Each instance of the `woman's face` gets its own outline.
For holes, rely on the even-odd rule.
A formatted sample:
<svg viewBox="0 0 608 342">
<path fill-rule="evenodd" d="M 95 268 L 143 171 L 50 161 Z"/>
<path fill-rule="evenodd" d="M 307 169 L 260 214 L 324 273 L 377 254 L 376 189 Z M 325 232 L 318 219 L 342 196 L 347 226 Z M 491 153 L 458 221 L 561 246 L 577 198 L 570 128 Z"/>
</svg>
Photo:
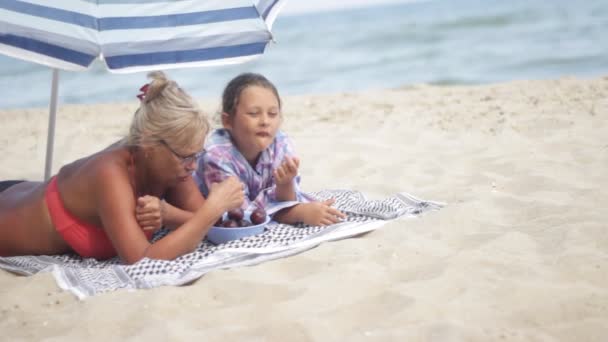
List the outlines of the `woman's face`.
<svg viewBox="0 0 608 342">
<path fill-rule="evenodd" d="M 171 146 L 171 143 L 161 139 L 159 146 L 158 145 L 159 154 L 164 154 L 159 161 L 159 167 L 163 168 L 166 172 L 163 172 L 167 177 L 171 181 L 181 182 L 186 180 L 191 177 L 191 173 L 195 170 L 197 161 L 201 154 L 201 149 L 202 143 L 193 145 L 187 148 Z"/>
<path fill-rule="evenodd" d="M 260 153 L 270 146 L 273 142 L 280 125 L 281 119 L 279 101 L 272 90 L 259 86 L 249 86 L 241 92 L 234 115 L 230 116 L 225 113 L 221 116 L 224 127 L 230 131 L 235 144 L 239 150 L 251 164 L 254 164 Z"/>
</svg>

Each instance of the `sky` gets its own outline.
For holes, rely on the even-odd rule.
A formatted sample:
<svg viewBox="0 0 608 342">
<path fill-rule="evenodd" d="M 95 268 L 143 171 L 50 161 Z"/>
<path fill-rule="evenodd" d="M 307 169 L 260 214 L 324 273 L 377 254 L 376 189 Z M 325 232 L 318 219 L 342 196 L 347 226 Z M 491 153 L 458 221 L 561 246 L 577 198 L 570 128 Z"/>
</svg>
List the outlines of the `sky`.
<svg viewBox="0 0 608 342">
<path fill-rule="evenodd" d="M 393 3 L 398 3 L 411 2 L 415 0 L 288 0 L 282 9 L 282 13 L 287 14 L 294 14 L 298 13 L 319 11 L 340 9 L 341 8 L 347 8 L 371 6 L 375 5 Z"/>
</svg>

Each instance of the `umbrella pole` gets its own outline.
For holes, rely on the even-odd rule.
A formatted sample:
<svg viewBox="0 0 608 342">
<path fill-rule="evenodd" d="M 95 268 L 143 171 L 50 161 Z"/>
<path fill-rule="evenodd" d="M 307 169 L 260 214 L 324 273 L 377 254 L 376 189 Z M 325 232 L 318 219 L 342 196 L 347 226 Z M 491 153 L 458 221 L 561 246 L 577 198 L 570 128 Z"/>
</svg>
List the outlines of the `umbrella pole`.
<svg viewBox="0 0 608 342">
<path fill-rule="evenodd" d="M 53 69 L 52 80 L 51 97 L 49 113 L 49 119 L 47 135 L 47 144 L 45 164 L 45 170 L 44 179 L 45 181 L 49 179 L 51 174 L 53 153 L 54 138 L 55 132 L 55 123 L 57 103 L 58 93 L 59 71 L 58 69 Z"/>
</svg>

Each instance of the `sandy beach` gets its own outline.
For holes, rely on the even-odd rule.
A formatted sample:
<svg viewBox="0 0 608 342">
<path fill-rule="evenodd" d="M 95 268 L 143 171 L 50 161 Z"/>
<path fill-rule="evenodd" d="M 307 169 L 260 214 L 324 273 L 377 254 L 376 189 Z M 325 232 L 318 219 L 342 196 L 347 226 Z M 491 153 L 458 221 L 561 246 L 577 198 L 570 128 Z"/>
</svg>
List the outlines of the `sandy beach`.
<svg viewBox="0 0 608 342">
<path fill-rule="evenodd" d="M 0 340 L 9 341 L 107 341 L 111 340 L 170 341 L 408 341 L 605 341 L 608 333 L 608 119 L 608 76 L 592 79 L 561 78 L 557 80 L 523 81 L 477 86 L 442 87 L 421 85 L 359 93 L 284 97 L 284 130 L 292 137 L 301 160 L 302 187 L 309 191 L 338 188 L 360 190 L 373 199 L 404 191 L 421 198 L 449 203 L 444 209 L 413 219 L 396 221 L 364 236 L 325 244 L 298 255 L 254 266 L 212 272 L 188 286 L 114 292 L 80 300 L 59 288 L 50 273 L 24 277 L 0 270 Z M 60 166 L 109 145 L 125 133 L 137 102 L 123 104 L 61 105 L 57 118 L 54 173 Z M 40 180 L 43 176 L 48 108 L 0 111 L 0 179 Z M 200 99 L 201 105 L 214 117 L 220 99 Z"/>
</svg>

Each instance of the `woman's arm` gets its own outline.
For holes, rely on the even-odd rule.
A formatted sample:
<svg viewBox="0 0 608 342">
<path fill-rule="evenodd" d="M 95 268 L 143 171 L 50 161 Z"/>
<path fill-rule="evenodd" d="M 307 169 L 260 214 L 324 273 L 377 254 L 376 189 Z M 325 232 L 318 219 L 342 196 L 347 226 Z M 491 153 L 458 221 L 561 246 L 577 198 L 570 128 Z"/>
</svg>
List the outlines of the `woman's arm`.
<svg viewBox="0 0 608 342">
<path fill-rule="evenodd" d="M 134 213 L 135 209 L 135 198 L 126 172 L 116 167 L 105 167 L 98 171 L 95 190 L 98 212 L 105 230 L 122 261 L 128 264 L 132 264 L 146 257 L 169 260 L 193 251 L 204 237 L 211 226 L 225 211 L 241 205 L 243 199 L 242 186 L 238 180 L 232 177 L 219 184 L 215 184 L 211 190 L 209 197 L 196 211 L 191 218 L 165 237 L 151 245 L 137 223 Z"/>
<path fill-rule="evenodd" d="M 249 194 L 249 189 L 245 182 L 240 178 L 235 166 L 230 163 L 221 163 L 217 162 L 218 158 L 216 158 L 210 154 L 204 156 L 204 163 L 202 163 L 197 172 L 202 175 L 206 186 L 209 189 L 216 184 L 228 178 L 232 177 L 238 180 L 242 183 L 243 195 L 244 195 L 243 202 L 241 206 L 242 208 L 246 208 L 250 205 Z"/>
<path fill-rule="evenodd" d="M 137 198 L 136 215 L 136 219 L 140 227 L 149 231 L 156 231 L 164 226 L 172 230 L 193 217 L 194 212 L 204 204 L 204 198 L 199 192 L 195 182 L 191 178 L 175 185 L 174 187 L 168 190 L 163 199 L 153 196 L 148 195 Z"/>
<path fill-rule="evenodd" d="M 195 182 L 191 177 L 185 181 L 179 183 L 167 191 L 165 198 L 165 203 L 162 204 L 163 223 L 170 228 L 174 228 L 184 223 L 193 217 L 195 212 L 205 203 L 205 199 L 200 192 Z"/>
<path fill-rule="evenodd" d="M 200 192 L 195 182 L 192 178 L 188 178 L 187 180 L 180 182 L 168 190 L 165 196 L 166 201 L 172 205 L 187 211 L 194 212 L 204 204 L 205 199 Z"/>
<path fill-rule="evenodd" d="M 136 215 L 136 220 L 141 228 L 148 231 L 155 231 L 164 227 L 171 229 L 174 229 L 178 226 L 184 223 L 193 217 L 196 210 L 191 211 L 180 208 L 171 204 L 167 201 L 154 196 L 147 195 L 137 198 Z"/>
</svg>

